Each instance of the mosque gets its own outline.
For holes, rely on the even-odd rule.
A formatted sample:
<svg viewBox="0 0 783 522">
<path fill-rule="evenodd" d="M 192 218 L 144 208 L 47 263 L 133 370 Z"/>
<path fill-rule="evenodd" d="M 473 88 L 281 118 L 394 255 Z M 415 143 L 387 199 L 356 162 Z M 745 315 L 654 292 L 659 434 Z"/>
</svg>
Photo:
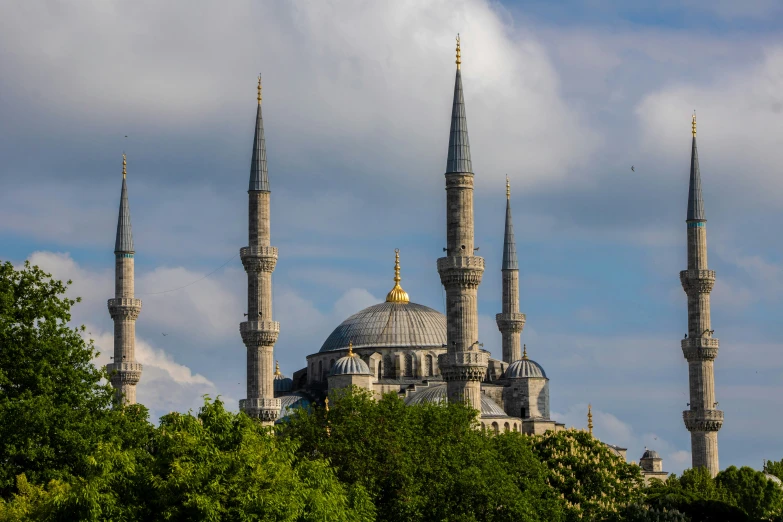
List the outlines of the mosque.
<svg viewBox="0 0 783 522">
<path fill-rule="evenodd" d="M 461 73 L 460 43 L 457 38 L 455 82 L 445 176 L 446 198 L 446 247 L 436 266 L 446 294 L 446 314 L 412 301 L 401 285 L 400 251 L 396 251 L 394 283 L 384 302 L 366 308 L 342 321 L 325 340 L 318 351 L 306 356 L 306 365 L 287 378 L 274 363 L 273 351 L 281 326 L 273 320 L 272 277 L 279 250 L 270 244 L 270 191 L 261 103 L 262 97 L 260 77 L 258 84 L 258 103 L 248 191 L 249 203 L 248 246 L 239 249 L 248 280 L 246 319 L 238 327 L 247 351 L 247 398 L 240 400 L 240 409 L 268 425 L 282 420 L 297 408 L 325 402 L 329 391 L 354 385 L 368 390 L 376 396 L 396 392 L 408 405 L 464 401 L 480 412 L 479 423 L 489 432 L 515 431 L 530 435 L 562 430 L 566 427 L 550 417 L 549 377 L 542 366 L 530 358 L 520 338 L 526 319 L 519 306 L 519 269 L 511 209 L 510 186 L 506 183 L 506 208 L 502 267 L 502 292 L 495 321 L 502 336 L 502 360 L 494 359 L 478 340 L 477 293 L 485 266 L 474 245 L 473 200 L 473 174 Z M 696 140 L 696 125 L 694 116 L 687 218 L 688 268 L 679 274 L 688 299 L 688 334 L 680 343 L 689 366 L 690 408 L 682 414 L 692 439 L 693 467 L 706 466 L 714 476 L 718 470 L 717 433 L 723 423 L 723 413 L 715 408 L 713 365 L 719 342 L 711 336 L 709 296 L 716 274 L 707 268 L 706 232 Z M 143 368 L 135 359 L 135 322 L 141 311 L 141 301 L 134 297 L 134 253 L 126 181 L 126 163 L 123 155 L 123 180 L 115 249 L 116 291 L 107 304 L 115 325 L 114 362 L 107 366 L 119 402 L 134 403 Z M 646 479 L 666 477 L 659 454 L 647 449 L 639 462 Z M 607 444 L 609 449 L 625 459 L 625 449 Z M 592 414 L 588 410 L 588 428 L 592 434 Z"/>
</svg>

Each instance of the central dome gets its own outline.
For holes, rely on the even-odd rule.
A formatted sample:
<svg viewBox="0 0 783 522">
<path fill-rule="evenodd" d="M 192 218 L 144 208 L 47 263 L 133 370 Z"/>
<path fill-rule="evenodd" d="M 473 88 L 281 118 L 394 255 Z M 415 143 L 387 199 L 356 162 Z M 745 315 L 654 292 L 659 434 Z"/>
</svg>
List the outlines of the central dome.
<svg viewBox="0 0 783 522">
<path fill-rule="evenodd" d="M 405 347 L 442 348 L 446 343 L 446 317 L 438 311 L 425 306 L 410 302 L 384 302 L 367 308 L 351 316 L 340 324 L 325 341 L 319 351 L 324 352 L 346 349 L 351 341 L 354 349 L 373 347 Z"/>
</svg>

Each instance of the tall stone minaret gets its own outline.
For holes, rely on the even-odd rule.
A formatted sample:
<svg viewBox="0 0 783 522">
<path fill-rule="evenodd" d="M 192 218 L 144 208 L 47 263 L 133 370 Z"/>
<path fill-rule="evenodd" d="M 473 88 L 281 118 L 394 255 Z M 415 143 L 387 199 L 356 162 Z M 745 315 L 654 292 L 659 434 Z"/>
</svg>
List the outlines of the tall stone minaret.
<svg viewBox="0 0 783 522">
<path fill-rule="evenodd" d="M 465 108 L 461 78 L 460 40 L 457 36 L 456 61 L 457 65 L 446 172 L 447 212 L 447 239 L 446 256 L 437 260 L 437 268 L 446 293 L 447 337 L 447 353 L 439 356 L 439 366 L 444 379 L 447 383 L 448 401 L 465 401 L 480 412 L 481 400 L 480 384 L 485 375 L 488 364 L 488 354 L 481 349 L 478 340 L 477 290 L 482 278 L 484 267 L 484 259 L 474 255 L 473 180 Z"/>
<path fill-rule="evenodd" d="M 690 409 L 683 412 L 684 424 L 691 434 L 692 468 L 706 467 L 714 477 L 719 470 L 717 433 L 723 424 L 723 412 L 717 409 L 718 404 L 715 399 L 714 372 L 713 364 L 718 352 L 719 344 L 718 339 L 712 337 L 710 314 L 710 294 L 715 281 L 715 272 L 708 269 L 707 260 L 706 227 L 696 140 L 696 117 L 694 113 L 692 124 L 692 150 L 687 217 L 687 270 L 680 271 L 680 280 L 687 295 L 688 311 L 688 328 L 687 337 L 681 341 L 682 350 L 689 367 Z"/>
<path fill-rule="evenodd" d="M 271 424 L 278 418 L 281 400 L 274 398 L 274 376 L 273 349 L 279 333 L 279 323 L 272 320 L 272 276 L 278 256 L 278 248 L 270 246 L 270 195 L 261 104 L 261 79 L 259 75 L 258 84 L 258 102 L 249 187 L 249 246 L 240 249 L 240 256 L 248 278 L 248 292 L 247 321 L 240 323 L 240 332 L 247 349 L 247 398 L 240 401 L 240 409 L 267 424 Z"/>
<path fill-rule="evenodd" d="M 140 313 L 142 302 L 134 297 L 134 250 L 126 180 L 126 157 L 123 153 L 122 182 L 121 197 L 115 245 L 115 298 L 108 300 L 108 308 L 114 323 L 114 348 L 113 363 L 107 364 L 106 369 L 110 376 L 110 381 L 115 390 L 115 404 L 136 404 L 136 386 L 140 379 L 143 366 L 135 360 L 135 323 Z"/>
<path fill-rule="evenodd" d="M 509 364 L 521 358 L 521 352 L 520 335 L 525 324 L 525 315 L 519 312 L 519 270 L 514 235 L 512 217 L 510 205 L 510 184 L 507 176 L 506 181 L 506 194 L 507 198 L 504 245 L 502 267 L 502 313 L 496 315 L 496 321 L 502 336 L 502 353 L 503 361 Z"/>
</svg>

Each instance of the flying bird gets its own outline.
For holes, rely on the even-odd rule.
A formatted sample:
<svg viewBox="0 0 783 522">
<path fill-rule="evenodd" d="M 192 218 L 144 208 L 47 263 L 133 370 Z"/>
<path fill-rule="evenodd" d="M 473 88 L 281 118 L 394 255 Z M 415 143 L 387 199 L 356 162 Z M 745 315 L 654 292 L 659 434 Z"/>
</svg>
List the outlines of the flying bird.
<svg viewBox="0 0 783 522">
<path fill-rule="evenodd" d="M 165 333 L 162 333 L 163 336 L 167 336 L 169 334 Z"/>
<path fill-rule="evenodd" d="M 631 167 L 632 172 L 635 172 L 635 169 L 633 165 Z"/>
</svg>

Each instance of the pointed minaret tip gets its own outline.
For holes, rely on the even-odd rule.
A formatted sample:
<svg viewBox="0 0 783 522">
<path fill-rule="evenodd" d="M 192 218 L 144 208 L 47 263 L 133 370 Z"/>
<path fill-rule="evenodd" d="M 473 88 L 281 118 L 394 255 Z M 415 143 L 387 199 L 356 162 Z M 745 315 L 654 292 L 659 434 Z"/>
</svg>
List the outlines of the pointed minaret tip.
<svg viewBox="0 0 783 522">
<path fill-rule="evenodd" d="M 127 154 L 123 153 L 122 169 L 122 173 L 123 179 L 126 179 L 126 173 L 127 175 L 126 168 L 127 163 L 126 160 L 126 155 Z"/>
<path fill-rule="evenodd" d="M 695 109 L 694 109 L 692 117 L 692 135 L 695 139 L 696 135 L 696 113 Z"/>
<path fill-rule="evenodd" d="M 506 175 L 506 191 L 507 201 L 510 200 L 510 183 L 508 175 Z"/>
<path fill-rule="evenodd" d="M 519 267 L 514 235 L 513 222 L 510 204 L 510 183 L 507 175 L 506 184 L 506 193 L 507 199 L 506 214 L 504 234 L 504 241 L 502 265 L 502 270 L 518 270 Z"/>
<path fill-rule="evenodd" d="M 588 412 L 587 416 L 588 420 L 588 430 L 590 435 L 594 434 L 593 433 L 593 426 L 592 419 L 591 404 L 588 404 Z"/>
<path fill-rule="evenodd" d="M 261 105 L 262 99 L 262 91 L 261 76 L 260 73 L 258 77 L 257 96 L 258 104 L 252 154 L 249 191 L 270 192 L 268 176 L 267 162 L 265 142 L 263 122 Z"/>
<path fill-rule="evenodd" d="M 262 97 L 262 91 L 261 74 L 259 74 L 258 79 L 258 84 L 257 89 L 258 93 L 257 96 L 258 105 L 261 105 Z"/>
<path fill-rule="evenodd" d="M 456 64 L 458 71 L 461 67 L 461 58 L 460 41 L 460 37 L 458 32 L 456 39 Z"/>
</svg>

